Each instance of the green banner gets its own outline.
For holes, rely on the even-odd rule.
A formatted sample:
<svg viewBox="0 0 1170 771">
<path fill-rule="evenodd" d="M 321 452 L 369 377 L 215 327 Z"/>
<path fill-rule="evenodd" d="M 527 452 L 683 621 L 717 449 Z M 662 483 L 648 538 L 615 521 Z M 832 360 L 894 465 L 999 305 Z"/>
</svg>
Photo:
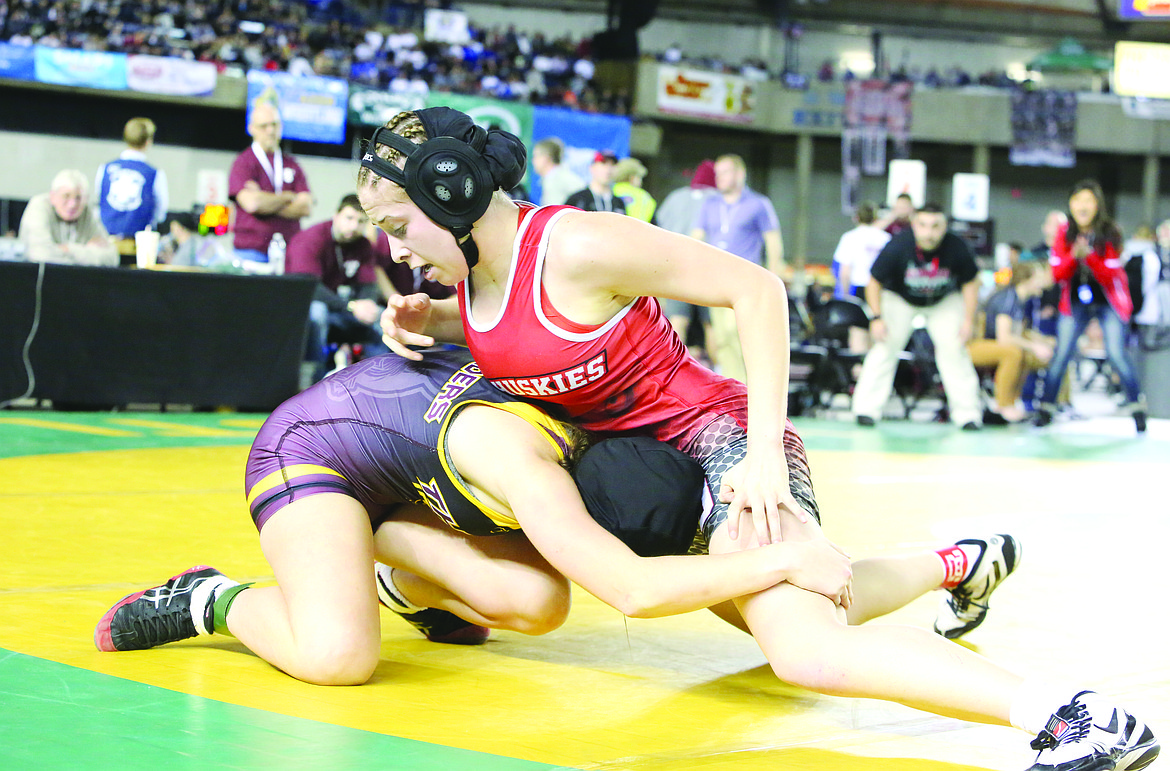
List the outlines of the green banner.
<svg viewBox="0 0 1170 771">
<path fill-rule="evenodd" d="M 528 145 L 532 143 L 533 109 L 531 103 L 509 102 L 478 97 L 432 91 L 427 98 L 427 107 L 446 106 L 468 114 L 479 125 L 485 128 L 500 128 L 518 136 Z"/>
<path fill-rule="evenodd" d="M 400 112 L 421 109 L 427 106 L 425 99 L 417 94 L 394 94 L 380 89 L 354 84 L 350 84 L 348 111 L 348 123 L 372 126 L 382 126 L 395 115 Z"/>
</svg>

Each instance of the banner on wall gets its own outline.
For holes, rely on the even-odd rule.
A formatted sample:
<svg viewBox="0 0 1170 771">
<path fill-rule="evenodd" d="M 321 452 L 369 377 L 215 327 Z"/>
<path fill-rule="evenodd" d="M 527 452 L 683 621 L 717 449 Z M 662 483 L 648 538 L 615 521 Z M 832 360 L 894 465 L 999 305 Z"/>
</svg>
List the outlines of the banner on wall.
<svg viewBox="0 0 1170 771">
<path fill-rule="evenodd" d="M 1017 88 L 1011 96 L 1011 124 L 1013 140 L 1009 156 L 1012 165 L 1070 168 L 1076 164 L 1075 144 L 1076 140 L 1077 94 L 1071 91 L 1041 90 L 1027 91 Z"/>
<path fill-rule="evenodd" d="M 350 84 L 348 100 L 348 118 L 350 123 L 368 126 L 382 126 L 399 112 L 421 109 L 427 106 L 426 98 L 417 94 L 393 93 L 380 89 L 354 84 Z"/>
<path fill-rule="evenodd" d="M 990 218 L 990 178 L 987 174 L 965 173 L 957 173 L 953 175 L 951 205 L 951 218 L 972 222 L 984 222 Z"/>
<path fill-rule="evenodd" d="M 1114 93 L 1124 97 L 1140 97 L 1164 100 L 1170 97 L 1170 86 L 1167 82 L 1166 74 L 1170 69 L 1170 44 L 1127 41 L 1118 41 L 1115 45 L 1114 63 L 1112 83 Z"/>
<path fill-rule="evenodd" d="M 924 161 L 913 159 L 896 159 L 890 161 L 888 172 L 886 202 L 888 206 L 892 206 L 897 197 L 904 194 L 909 195 L 915 208 L 921 208 L 926 203 L 926 165 Z"/>
<path fill-rule="evenodd" d="M 157 94 L 184 96 L 206 96 L 212 94 L 216 85 L 218 73 L 214 63 L 189 61 L 173 57 L 164 57 L 148 55 L 130 55 L 127 60 L 127 85 L 132 90 Z"/>
<path fill-rule="evenodd" d="M 589 167 L 596 152 L 603 149 L 612 150 L 619 159 L 629 156 L 631 123 L 628 117 L 587 113 L 561 108 L 538 106 L 533 108 L 532 142 L 551 137 L 558 137 L 565 145 L 565 154 L 562 163 L 584 180 L 589 180 Z M 538 201 L 540 196 L 540 177 L 534 173 L 529 173 L 532 184 L 530 200 Z"/>
<path fill-rule="evenodd" d="M 424 39 L 429 42 L 436 42 L 457 45 L 461 45 L 471 42 L 471 37 L 469 21 L 466 13 L 459 11 L 434 8 L 428 8 L 425 12 L 423 25 Z"/>
<path fill-rule="evenodd" d="M 280 108 L 284 138 L 305 141 L 340 144 L 344 141 L 349 87 L 346 81 L 333 78 L 293 76 L 287 73 L 250 70 L 247 75 L 248 84 L 247 115 L 249 119 L 254 103 L 261 98 L 276 101 Z"/>
<path fill-rule="evenodd" d="M 896 160 L 908 158 L 912 110 L 911 105 L 912 84 L 906 81 L 890 82 L 872 79 L 863 81 L 855 80 L 846 84 L 844 106 L 842 116 L 842 166 L 843 170 L 841 204 L 843 213 L 851 215 L 858 202 L 861 176 L 882 176 L 887 171 L 887 143 L 892 139 L 894 143 L 893 155 Z"/>
<path fill-rule="evenodd" d="M 127 90 L 127 54 L 52 48 L 41 46 L 34 46 L 35 77 L 37 81 L 69 86 L 116 90 Z"/>
<path fill-rule="evenodd" d="M 516 135 L 524 141 L 526 145 L 531 145 L 534 119 L 532 105 L 527 103 L 513 102 L 441 92 L 430 92 L 425 103 L 427 107 L 445 106 L 466 113 L 479 125 L 485 129 L 496 128 L 504 130 Z"/>
<path fill-rule="evenodd" d="M 755 121 L 755 93 L 753 82 L 743 77 L 726 74 L 661 65 L 657 69 L 657 108 L 660 113 L 686 115 L 724 121 L 750 123 Z"/>
<path fill-rule="evenodd" d="M 5 43 L 0 43 L 0 78 L 4 78 L 24 80 L 34 80 L 36 76 L 34 51 L 32 46 L 22 46 Z"/>
</svg>

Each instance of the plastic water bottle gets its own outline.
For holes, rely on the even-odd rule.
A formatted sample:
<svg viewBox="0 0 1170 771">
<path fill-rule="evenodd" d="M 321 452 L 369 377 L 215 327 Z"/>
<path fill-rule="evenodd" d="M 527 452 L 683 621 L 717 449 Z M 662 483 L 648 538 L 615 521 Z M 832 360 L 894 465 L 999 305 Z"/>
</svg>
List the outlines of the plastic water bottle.
<svg viewBox="0 0 1170 771">
<path fill-rule="evenodd" d="M 282 233 L 275 233 L 272 237 L 269 244 L 267 252 L 268 260 L 270 271 L 273 275 L 283 275 L 285 268 L 286 244 Z"/>
</svg>

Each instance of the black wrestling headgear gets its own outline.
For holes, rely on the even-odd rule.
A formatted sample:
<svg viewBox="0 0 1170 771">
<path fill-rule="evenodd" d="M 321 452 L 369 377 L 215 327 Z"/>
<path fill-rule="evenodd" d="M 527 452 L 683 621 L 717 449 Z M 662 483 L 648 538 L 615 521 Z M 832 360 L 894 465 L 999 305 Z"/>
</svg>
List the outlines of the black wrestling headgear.
<svg viewBox="0 0 1170 771">
<path fill-rule="evenodd" d="M 512 189 L 522 179 L 526 168 L 526 151 L 520 138 L 499 129 L 485 130 L 474 123 L 467 115 L 447 107 L 437 107 L 416 111 L 429 139 L 421 144 L 416 144 L 384 127 L 377 128 L 371 138 L 361 161 L 362 166 L 402 187 L 413 202 L 433 221 L 452 232 L 471 269 L 478 263 L 478 249 L 470 235 L 472 226 L 486 211 L 496 188 Z M 389 145 L 407 158 L 402 169 L 376 155 L 377 144 Z"/>
</svg>

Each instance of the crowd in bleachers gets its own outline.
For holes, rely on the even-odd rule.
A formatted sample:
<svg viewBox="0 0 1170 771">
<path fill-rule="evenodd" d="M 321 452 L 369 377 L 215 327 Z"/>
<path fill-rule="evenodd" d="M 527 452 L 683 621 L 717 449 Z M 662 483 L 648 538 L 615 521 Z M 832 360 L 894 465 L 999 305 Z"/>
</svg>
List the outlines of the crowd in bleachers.
<svg viewBox="0 0 1170 771">
<path fill-rule="evenodd" d="M 237 2 L 186 0 L 13 0 L 0 6 L 0 41 L 15 44 L 155 55 L 214 62 L 222 71 L 268 70 L 337 77 L 392 91 L 425 94 L 433 90 L 627 115 L 630 95 L 602 90 L 593 83 L 594 68 L 587 41 L 507 30 L 469 30 L 471 39 L 463 44 L 428 42 L 420 34 L 421 13 L 394 14 L 394 19 L 409 26 L 374 24 L 336 1 L 314 7 L 297 0 L 241 0 Z"/>
<path fill-rule="evenodd" d="M 662 63 L 690 66 L 695 68 L 740 76 L 755 81 L 780 80 L 789 85 L 798 84 L 801 88 L 812 82 L 827 83 L 845 83 L 874 76 L 869 73 L 857 73 L 846 67 L 838 67 L 831 58 L 823 61 L 814 73 L 787 72 L 782 69 L 770 68 L 766 62 L 757 57 L 746 58 L 736 65 L 717 57 L 686 57 L 678 46 L 672 45 L 654 57 Z M 1005 70 L 992 69 L 976 74 L 969 73 L 962 66 L 942 67 L 899 66 L 879 75 L 893 82 L 913 82 L 917 88 L 959 88 L 971 86 L 982 86 L 996 88 L 1013 88 L 1023 84 L 1009 76 Z"/>
<path fill-rule="evenodd" d="M 425 41 L 420 34 L 423 4 L 391 3 L 377 23 L 338 0 L 313 5 L 302 0 L 209 0 L 12 0 L 0 5 L 0 41 L 19 44 L 158 55 L 213 62 L 223 71 L 259 69 L 336 77 L 391 91 L 427 95 L 431 90 L 556 105 L 615 114 L 629 114 L 630 94 L 607 91 L 595 83 L 589 40 L 518 31 L 470 29 L 471 41 L 458 45 Z M 755 57 L 735 63 L 716 57 L 687 57 L 677 44 L 651 56 L 660 61 L 742 76 L 755 81 L 779 80 L 798 88 L 812 82 L 833 83 L 868 77 L 825 59 L 814 72 L 791 72 Z M 1011 88 L 1020 84 L 1001 69 L 972 74 L 959 65 L 948 67 L 899 66 L 881 74 L 892 80 L 909 81 L 922 88 L 957 88 L 971 86 Z"/>
</svg>

